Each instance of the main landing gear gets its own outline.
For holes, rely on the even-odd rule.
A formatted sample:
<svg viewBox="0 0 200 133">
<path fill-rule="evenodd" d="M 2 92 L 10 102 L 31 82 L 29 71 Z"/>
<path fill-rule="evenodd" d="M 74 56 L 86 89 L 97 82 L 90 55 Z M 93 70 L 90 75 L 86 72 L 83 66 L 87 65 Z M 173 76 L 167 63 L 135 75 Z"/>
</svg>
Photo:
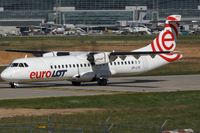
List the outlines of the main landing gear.
<svg viewBox="0 0 200 133">
<path fill-rule="evenodd" d="M 104 78 L 99 78 L 93 81 L 97 81 L 97 84 L 101 86 L 106 86 L 108 84 L 108 80 Z M 81 84 L 81 82 L 76 81 L 72 81 L 72 85 L 75 86 L 80 86 Z"/>
<path fill-rule="evenodd" d="M 13 88 L 17 88 L 19 85 L 20 84 L 14 83 L 9 83 L 10 87 Z"/>
<path fill-rule="evenodd" d="M 104 78 L 100 78 L 97 80 L 97 84 L 101 86 L 106 86 L 108 84 L 108 80 Z"/>
</svg>

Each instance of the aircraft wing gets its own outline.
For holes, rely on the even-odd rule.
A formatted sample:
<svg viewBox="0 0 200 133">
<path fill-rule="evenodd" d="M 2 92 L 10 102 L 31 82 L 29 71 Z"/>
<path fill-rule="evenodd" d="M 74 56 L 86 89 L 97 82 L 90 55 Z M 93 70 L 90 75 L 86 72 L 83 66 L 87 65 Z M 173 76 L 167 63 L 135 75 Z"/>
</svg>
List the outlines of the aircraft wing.
<svg viewBox="0 0 200 133">
<path fill-rule="evenodd" d="M 112 61 L 116 59 L 116 57 L 120 57 L 123 61 L 126 57 L 126 56 L 131 55 L 138 59 L 138 57 L 139 59 L 141 55 L 142 56 L 147 55 L 148 57 L 148 55 L 152 57 L 153 59 L 156 55 L 163 54 L 171 54 L 176 53 L 178 52 L 166 51 L 159 52 L 147 51 L 134 51 L 130 52 L 111 52 L 109 55 L 109 56 Z"/>
<path fill-rule="evenodd" d="M 87 60 L 93 65 L 105 64 L 111 62 L 115 61 L 118 57 L 123 60 L 125 60 L 127 56 L 133 56 L 137 59 L 138 59 L 142 56 L 146 55 L 147 56 L 151 56 L 153 59 L 156 55 L 163 54 L 173 54 L 177 52 L 167 51 L 158 52 L 148 51 L 133 51 L 131 52 L 109 52 L 111 53 L 107 52 L 98 52 L 92 53 L 92 52 L 88 54 L 87 55 Z"/>
<path fill-rule="evenodd" d="M 115 56 L 120 55 L 118 56 L 123 55 L 150 55 L 163 54 L 169 54 L 174 52 L 168 51 L 157 52 L 149 51 L 134 51 L 132 52 L 112 52 L 111 51 L 110 56 Z"/>
<path fill-rule="evenodd" d="M 16 52 L 23 53 L 27 53 L 34 54 L 32 55 L 37 57 L 52 56 L 65 56 L 70 55 L 70 52 L 64 51 L 57 51 L 59 52 L 55 51 L 44 51 L 40 50 L 42 51 L 38 50 L 26 50 L 12 49 L 7 49 L 4 51 L 11 52 Z"/>
<path fill-rule="evenodd" d="M 78 55 L 86 54 L 87 56 L 87 60 L 92 64 L 97 64 L 106 63 L 110 61 L 114 61 L 118 57 L 122 59 L 123 60 L 129 55 L 131 55 L 138 59 L 140 56 L 144 55 L 151 56 L 153 59 L 156 55 L 161 54 L 169 54 L 174 53 L 176 52 L 168 51 L 157 52 L 149 51 L 141 51 L 123 52 L 89 52 L 76 52 L 58 51 L 47 51 L 29 50 L 25 50 L 11 49 L 7 49 L 4 51 L 13 52 L 17 52 L 28 53 L 32 54 L 37 57 L 44 57 L 61 56 Z M 99 60 L 101 59 L 106 59 L 104 60 Z M 100 62 L 97 62 L 98 61 Z"/>
<path fill-rule="evenodd" d="M 32 54 L 37 57 L 41 57 L 42 55 L 46 53 L 47 53 L 52 51 L 46 51 L 32 50 L 26 50 L 12 49 L 7 49 L 4 51 L 11 52 L 15 52 L 24 53 L 28 53 Z"/>
</svg>

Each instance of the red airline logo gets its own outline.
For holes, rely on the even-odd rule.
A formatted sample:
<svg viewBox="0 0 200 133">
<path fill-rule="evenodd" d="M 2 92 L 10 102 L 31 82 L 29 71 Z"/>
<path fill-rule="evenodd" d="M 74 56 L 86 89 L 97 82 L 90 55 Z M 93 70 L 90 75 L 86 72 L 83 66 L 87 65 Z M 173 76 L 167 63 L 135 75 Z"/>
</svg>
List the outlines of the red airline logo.
<svg viewBox="0 0 200 133">
<path fill-rule="evenodd" d="M 59 77 L 63 77 L 67 71 L 68 70 L 58 70 L 56 71 L 52 71 L 54 72 L 48 71 L 35 71 L 31 72 L 29 76 L 30 76 L 30 79 L 39 79 L 48 78 Z"/>
</svg>

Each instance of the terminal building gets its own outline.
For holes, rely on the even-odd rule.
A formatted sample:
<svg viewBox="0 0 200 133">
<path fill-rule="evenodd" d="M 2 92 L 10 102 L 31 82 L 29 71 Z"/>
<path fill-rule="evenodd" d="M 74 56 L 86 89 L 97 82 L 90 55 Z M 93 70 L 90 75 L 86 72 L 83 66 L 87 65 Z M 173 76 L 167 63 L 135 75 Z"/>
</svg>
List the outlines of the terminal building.
<svg viewBox="0 0 200 133">
<path fill-rule="evenodd" d="M 38 25 L 45 22 L 53 22 L 57 24 L 65 24 L 88 25 L 115 25 L 117 21 L 132 21 L 155 20 L 163 20 L 167 16 L 173 14 L 180 14 L 183 16 L 183 20 L 200 20 L 200 0 L 146 0 L 0 0 L 0 26 L 21 26 Z"/>
</svg>

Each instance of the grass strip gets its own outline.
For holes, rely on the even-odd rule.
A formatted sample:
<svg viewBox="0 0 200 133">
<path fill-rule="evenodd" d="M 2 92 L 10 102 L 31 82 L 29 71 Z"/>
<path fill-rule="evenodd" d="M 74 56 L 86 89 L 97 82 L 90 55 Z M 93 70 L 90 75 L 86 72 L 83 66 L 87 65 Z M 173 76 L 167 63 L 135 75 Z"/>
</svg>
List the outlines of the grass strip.
<svg viewBox="0 0 200 133">
<path fill-rule="evenodd" d="M 113 95 L 91 96 L 69 97 L 56 97 L 48 98 L 28 99 L 6 100 L 0 100 L 0 107 L 3 108 L 34 108 L 38 109 L 43 108 L 117 108 L 130 107 L 134 107 L 138 108 L 139 107 L 146 108 L 159 107 L 163 105 L 168 106 L 178 106 L 183 105 L 192 106 L 196 106 L 200 107 L 199 100 L 200 102 L 200 92 L 192 91 L 190 92 L 180 92 L 158 93 L 139 93 L 127 94 Z"/>
<path fill-rule="evenodd" d="M 14 124 L 14 129 L 11 127 L 6 129 L 5 132 L 9 130 L 12 131 L 16 131 L 17 127 L 33 127 L 33 130 L 38 133 L 46 131 L 45 129 L 41 130 L 36 128 L 36 125 L 42 124 L 47 125 L 49 122 L 56 125 L 55 130 L 56 131 L 63 128 L 81 128 L 84 132 L 89 133 L 93 132 L 94 133 L 104 132 L 106 128 L 107 128 L 114 124 L 110 131 L 110 132 L 115 133 L 120 132 L 131 133 L 135 132 L 152 133 L 159 132 L 161 126 L 164 121 L 168 119 L 168 122 L 164 129 L 190 128 L 194 129 L 196 133 L 200 131 L 199 124 L 200 112 L 200 91 L 190 91 L 188 92 L 180 92 L 158 93 L 139 93 L 123 94 L 104 96 L 95 96 L 73 97 L 48 98 L 36 99 L 6 100 L 0 101 L 0 107 L 15 108 L 83 108 L 102 108 L 107 110 L 105 111 L 93 112 L 77 113 L 70 115 L 51 115 L 50 117 L 44 116 L 20 117 L 0 119 L 0 124 Z M 108 122 L 105 121 L 109 118 Z M 3 130 L 0 131 L 4 133 Z"/>
</svg>

